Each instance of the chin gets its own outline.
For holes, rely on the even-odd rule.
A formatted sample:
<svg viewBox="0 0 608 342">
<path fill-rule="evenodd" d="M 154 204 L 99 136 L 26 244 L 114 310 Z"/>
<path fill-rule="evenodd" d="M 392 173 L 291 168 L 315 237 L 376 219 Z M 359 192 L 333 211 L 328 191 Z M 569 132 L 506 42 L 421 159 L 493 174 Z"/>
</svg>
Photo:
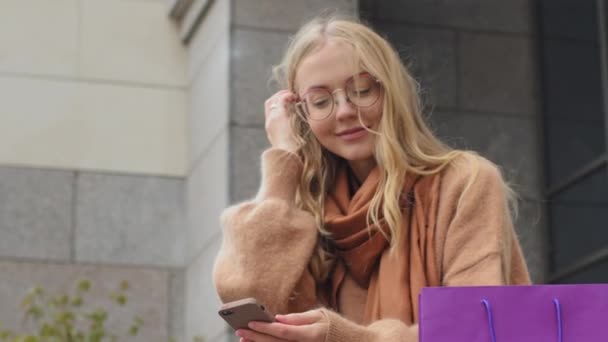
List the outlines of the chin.
<svg viewBox="0 0 608 342">
<path fill-rule="evenodd" d="M 364 151 L 360 149 L 359 150 L 349 151 L 340 151 L 340 153 L 335 153 L 339 156 L 345 160 L 348 161 L 352 162 L 368 160 L 375 157 L 372 151 Z"/>
</svg>

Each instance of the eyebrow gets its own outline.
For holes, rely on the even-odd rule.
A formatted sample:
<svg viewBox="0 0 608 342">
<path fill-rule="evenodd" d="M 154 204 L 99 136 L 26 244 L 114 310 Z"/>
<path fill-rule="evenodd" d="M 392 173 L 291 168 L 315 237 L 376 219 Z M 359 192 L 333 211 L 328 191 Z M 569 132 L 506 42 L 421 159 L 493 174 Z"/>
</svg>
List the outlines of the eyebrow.
<svg viewBox="0 0 608 342">
<path fill-rule="evenodd" d="M 307 87 L 303 93 L 301 94 L 305 94 L 312 89 L 322 88 L 327 89 L 328 87 L 329 86 L 325 85 L 321 84 L 323 85 L 315 85 Z M 354 74 L 343 81 L 343 83 L 346 83 L 353 79 L 356 76 L 360 76 L 366 74 L 370 75 L 368 74 L 370 73 L 366 71 L 362 71 L 357 74 Z"/>
</svg>

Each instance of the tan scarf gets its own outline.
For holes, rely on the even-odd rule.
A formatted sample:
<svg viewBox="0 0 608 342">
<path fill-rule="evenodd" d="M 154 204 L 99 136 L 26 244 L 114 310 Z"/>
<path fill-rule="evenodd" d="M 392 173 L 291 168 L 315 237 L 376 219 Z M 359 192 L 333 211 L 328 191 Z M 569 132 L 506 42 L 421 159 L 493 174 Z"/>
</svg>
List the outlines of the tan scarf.
<svg viewBox="0 0 608 342">
<path fill-rule="evenodd" d="M 361 186 L 351 198 L 348 179 L 348 170 L 343 166 L 338 172 L 336 182 L 333 190 L 326 200 L 325 211 L 325 225 L 327 230 L 331 232 L 339 260 L 331 277 L 330 303 L 334 308 L 338 307 L 337 298 L 339 289 L 347 272 L 360 286 L 367 289 L 367 298 L 363 318 L 366 324 L 382 318 L 397 318 L 409 325 L 418 322 L 418 295 L 424 286 L 440 286 L 440 277 L 436 262 L 435 249 L 435 223 L 439 193 L 440 175 L 426 176 L 408 175 L 403 191 L 404 199 L 401 204 L 403 216 L 401 228 L 401 237 L 395 253 L 389 253 L 389 243 L 377 228 L 368 229 L 366 217 L 371 201 L 379 182 L 380 171 L 378 167 L 372 170 Z M 379 217 L 382 230 L 390 237 L 390 232 L 383 217 Z"/>
</svg>

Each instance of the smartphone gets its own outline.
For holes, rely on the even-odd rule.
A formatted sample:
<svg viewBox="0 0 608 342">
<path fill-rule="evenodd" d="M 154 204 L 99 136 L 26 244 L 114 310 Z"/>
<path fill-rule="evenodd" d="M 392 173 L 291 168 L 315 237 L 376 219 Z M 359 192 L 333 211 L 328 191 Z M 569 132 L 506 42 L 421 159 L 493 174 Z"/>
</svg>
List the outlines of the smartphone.
<svg viewBox="0 0 608 342">
<path fill-rule="evenodd" d="M 250 321 L 274 322 L 274 316 L 266 311 L 265 307 L 257 302 L 257 300 L 253 298 L 247 298 L 223 304 L 218 313 L 235 331 L 242 328 L 248 328 L 247 326 Z"/>
</svg>

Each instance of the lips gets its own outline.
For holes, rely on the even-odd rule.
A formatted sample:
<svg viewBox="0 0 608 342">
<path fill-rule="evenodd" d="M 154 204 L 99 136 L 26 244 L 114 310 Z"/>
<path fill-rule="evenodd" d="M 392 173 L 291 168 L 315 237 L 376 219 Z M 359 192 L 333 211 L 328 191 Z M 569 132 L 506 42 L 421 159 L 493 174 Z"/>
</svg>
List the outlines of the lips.
<svg viewBox="0 0 608 342">
<path fill-rule="evenodd" d="M 348 142 L 357 140 L 367 135 L 368 133 L 369 132 L 362 127 L 356 127 L 358 128 L 349 129 L 342 131 L 337 134 L 337 136 L 343 140 Z"/>
<path fill-rule="evenodd" d="M 339 136 L 343 136 L 352 134 L 356 133 L 360 131 L 362 131 L 365 129 L 362 127 L 358 127 L 350 129 L 349 129 L 342 131 L 336 134 Z"/>
</svg>

